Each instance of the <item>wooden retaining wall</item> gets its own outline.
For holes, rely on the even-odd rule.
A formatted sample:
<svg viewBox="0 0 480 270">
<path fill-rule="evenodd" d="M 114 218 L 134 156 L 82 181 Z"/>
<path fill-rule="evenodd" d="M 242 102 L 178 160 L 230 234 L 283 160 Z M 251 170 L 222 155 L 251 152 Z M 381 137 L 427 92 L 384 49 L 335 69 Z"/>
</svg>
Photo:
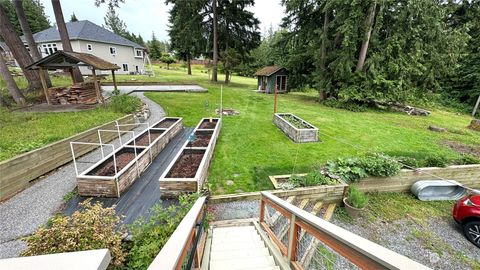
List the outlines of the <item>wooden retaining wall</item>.
<svg viewBox="0 0 480 270">
<path fill-rule="evenodd" d="M 292 114 L 288 113 L 274 113 L 273 123 L 281 130 L 292 140 L 297 143 L 314 142 L 318 142 L 318 129 L 311 124 L 300 118 Z M 290 115 L 298 119 L 298 120 L 311 127 L 312 128 L 299 129 L 282 117 L 284 115 Z"/>
<path fill-rule="evenodd" d="M 70 146 L 71 141 L 91 142 L 95 143 L 99 142 L 97 129 L 116 130 L 115 121 L 108 123 L 91 129 L 35 150 L 25 153 L 8 160 L 0 162 L 0 201 L 7 199 L 29 186 L 30 182 L 47 173 L 71 161 L 72 157 Z M 75 153 L 80 156 L 89 152 L 96 148 L 95 146 L 83 145 L 75 145 Z M 117 138 L 118 135 L 114 133 L 104 133 L 102 136 L 102 142 L 108 142 Z M 134 123 L 134 119 L 132 115 L 128 115 L 118 119 L 119 123 L 124 124 Z M 134 126 L 121 128 L 123 130 L 130 130 Z"/>
<path fill-rule="evenodd" d="M 409 170 L 402 170 L 398 175 L 391 177 L 374 177 L 366 178 L 357 183 L 358 188 L 365 192 L 409 192 L 411 187 L 416 181 L 423 180 L 439 180 L 428 173 L 429 173 L 448 180 L 454 180 L 470 188 L 480 188 L 480 164 L 475 165 L 457 165 L 444 168 L 428 167 L 430 168 L 421 168 L 417 171 Z M 291 190 L 274 190 L 268 191 L 279 197 L 283 197 L 295 196 L 298 198 L 322 199 L 325 203 L 342 202 L 344 189 L 349 186 L 346 184 L 334 186 L 322 186 L 299 188 Z M 238 201 L 247 200 L 259 200 L 261 197 L 260 192 L 247 192 L 243 193 L 220 195 L 216 195 L 209 198 L 209 203 L 214 204 Z M 271 180 L 277 177 L 284 177 L 289 175 L 282 176 L 270 176 Z"/>
<path fill-rule="evenodd" d="M 357 184 L 360 190 L 367 192 L 408 192 L 413 184 L 417 181 L 422 180 L 438 180 L 438 178 L 431 175 L 432 174 L 447 180 L 454 180 L 471 188 L 480 188 L 480 164 L 474 165 L 457 165 L 444 168 L 431 167 L 425 168 L 421 168 L 416 171 L 403 169 L 398 175 L 391 177 L 371 177 L 363 179 Z"/>
</svg>

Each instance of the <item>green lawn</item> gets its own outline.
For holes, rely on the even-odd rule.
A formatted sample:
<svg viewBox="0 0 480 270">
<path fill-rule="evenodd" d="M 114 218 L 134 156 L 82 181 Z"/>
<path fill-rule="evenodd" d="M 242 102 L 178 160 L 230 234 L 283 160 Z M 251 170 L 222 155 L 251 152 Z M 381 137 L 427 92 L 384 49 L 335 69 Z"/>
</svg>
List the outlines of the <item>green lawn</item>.
<svg viewBox="0 0 480 270">
<path fill-rule="evenodd" d="M 0 110 L 0 161 L 8 159 L 22 153 L 41 147 L 45 145 L 65 138 L 113 120 L 122 116 L 122 114 L 114 112 L 110 109 L 100 108 L 88 111 L 64 113 L 14 113 Z"/>
<path fill-rule="evenodd" d="M 224 108 L 231 107 L 241 112 L 239 116 L 224 118 L 220 137 L 216 148 L 214 160 L 210 169 L 209 182 L 214 193 L 231 193 L 237 190 L 252 191 L 272 188 L 268 180 L 267 175 L 305 172 L 312 166 L 339 157 L 359 155 L 369 152 L 382 152 L 393 155 L 403 155 L 420 157 L 437 153 L 454 158 L 457 154 L 441 144 L 443 140 L 450 140 L 472 145 L 480 141 L 480 134 L 465 129 L 471 119 L 466 115 L 436 110 L 428 117 L 418 117 L 395 113 L 372 111 L 357 113 L 323 106 L 316 102 L 315 93 L 293 93 L 279 96 L 278 105 L 278 112 L 292 112 L 320 128 L 320 143 L 294 144 L 276 127 L 272 124 L 273 96 L 255 93 L 256 83 L 255 79 L 234 77 L 231 84 L 224 88 Z M 169 115 L 184 117 L 186 125 L 193 126 L 203 117 L 214 116 L 214 109 L 220 105 L 220 84 L 210 84 L 206 73 L 195 70 L 193 76 L 187 76 L 183 70 L 163 70 L 156 69 L 157 77 L 149 80 L 173 82 L 196 82 L 209 89 L 209 93 L 148 93 L 147 96 L 163 106 Z M 437 133 L 426 130 L 429 124 L 450 128 L 456 132 Z M 225 180 L 233 180 L 235 185 L 227 186 Z"/>
</svg>

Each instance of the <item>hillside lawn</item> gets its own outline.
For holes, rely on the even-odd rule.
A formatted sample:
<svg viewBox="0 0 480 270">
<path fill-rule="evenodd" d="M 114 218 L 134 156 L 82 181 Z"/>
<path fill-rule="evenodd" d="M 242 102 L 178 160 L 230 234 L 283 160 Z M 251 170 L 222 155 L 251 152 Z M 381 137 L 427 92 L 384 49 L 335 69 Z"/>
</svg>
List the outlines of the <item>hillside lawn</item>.
<svg viewBox="0 0 480 270">
<path fill-rule="evenodd" d="M 293 113 L 318 127 L 321 142 L 300 144 L 294 143 L 272 123 L 273 103 L 273 95 L 260 94 L 253 91 L 256 87 L 256 79 L 233 76 L 231 84 L 223 88 L 224 108 L 234 108 L 240 112 L 239 116 L 224 117 L 221 133 L 210 170 L 208 183 L 215 194 L 272 189 L 267 175 L 298 173 L 307 172 L 311 167 L 339 157 L 361 155 L 371 152 L 382 152 L 390 155 L 399 156 L 423 157 L 437 154 L 451 158 L 457 158 L 461 156 L 446 146 L 443 141 L 454 141 L 469 145 L 476 145 L 480 140 L 480 133 L 465 128 L 471 120 L 469 116 L 430 108 L 432 115 L 425 117 L 373 110 L 359 113 L 327 107 L 318 103 L 316 93 L 291 93 L 284 95 L 279 95 L 277 111 Z M 220 82 L 214 84 L 209 81 L 207 73 L 199 69 L 194 69 L 192 77 L 187 75 L 184 69 L 173 70 L 156 69 L 156 78 L 146 78 L 146 80 L 172 82 L 185 82 L 196 83 L 208 89 L 209 93 L 146 93 L 146 96 L 158 103 L 167 111 L 168 115 L 183 117 L 187 126 L 193 126 L 203 117 L 215 116 L 214 110 L 220 106 Z M 439 133 L 427 130 L 429 124 L 447 128 L 451 132 Z M 120 76 L 120 80 L 128 80 L 132 77 Z M 227 180 L 233 180 L 233 185 L 227 185 Z M 223 80 L 223 76 L 218 77 Z"/>
</svg>

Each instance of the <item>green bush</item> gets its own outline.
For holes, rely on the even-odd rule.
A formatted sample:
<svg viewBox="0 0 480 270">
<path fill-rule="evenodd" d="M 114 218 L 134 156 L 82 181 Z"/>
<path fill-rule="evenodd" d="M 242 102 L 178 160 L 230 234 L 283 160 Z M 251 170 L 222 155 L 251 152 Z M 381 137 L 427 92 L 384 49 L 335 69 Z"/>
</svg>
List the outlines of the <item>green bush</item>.
<svg viewBox="0 0 480 270">
<path fill-rule="evenodd" d="M 137 111 L 141 108 L 142 104 L 142 101 L 137 97 L 124 94 L 120 95 L 112 96 L 109 105 L 115 112 L 126 113 L 133 113 Z"/>
<path fill-rule="evenodd" d="M 340 101 L 336 99 L 328 99 L 323 101 L 322 100 L 322 104 L 326 106 L 339 109 L 343 109 L 354 112 L 366 112 L 368 109 L 366 105 L 354 103 L 355 102 L 350 102 Z"/>
<path fill-rule="evenodd" d="M 480 158 L 477 157 L 472 155 L 464 154 L 460 157 L 462 158 L 457 159 L 455 163 L 461 165 L 479 164 L 480 164 Z"/>
<path fill-rule="evenodd" d="M 427 167 L 444 167 L 448 166 L 451 162 L 451 160 L 447 157 L 443 155 L 435 154 L 425 158 L 424 162 L 424 166 Z"/>
<path fill-rule="evenodd" d="M 103 208 L 100 203 L 92 204 L 88 200 L 80 204 L 81 210 L 77 211 L 71 216 L 56 216 L 49 221 L 49 228 L 39 228 L 33 235 L 26 238 L 27 248 L 22 254 L 24 256 L 32 256 L 64 252 L 70 252 L 96 249 L 109 248 L 112 258 L 110 267 L 119 267 L 123 266 L 126 256 L 126 252 L 122 249 L 122 237 L 123 231 L 118 229 L 120 222 L 120 218 L 116 216 L 115 212 L 113 208 Z"/>
<path fill-rule="evenodd" d="M 132 238 L 132 244 L 127 258 L 128 264 L 127 262 L 128 269 L 147 269 L 153 260 L 168 240 L 171 235 L 172 234 L 198 198 L 198 194 L 194 194 L 190 195 L 180 196 L 178 205 L 172 205 L 165 209 L 160 205 L 154 206 L 151 211 L 151 215 L 147 221 L 142 218 L 134 222 L 135 223 L 131 226 Z"/>
<path fill-rule="evenodd" d="M 368 202 L 368 198 L 366 194 L 360 191 L 359 191 L 357 187 L 353 185 L 350 185 L 349 187 L 347 201 L 350 205 L 356 208 L 361 208 L 365 207 Z"/>
<path fill-rule="evenodd" d="M 369 176 L 384 177 L 396 175 L 400 170 L 402 166 L 394 158 L 381 154 L 375 154 L 363 157 L 341 158 L 327 163 L 327 170 L 333 174 L 337 175 L 347 182 L 355 182 L 361 179 Z"/>
</svg>

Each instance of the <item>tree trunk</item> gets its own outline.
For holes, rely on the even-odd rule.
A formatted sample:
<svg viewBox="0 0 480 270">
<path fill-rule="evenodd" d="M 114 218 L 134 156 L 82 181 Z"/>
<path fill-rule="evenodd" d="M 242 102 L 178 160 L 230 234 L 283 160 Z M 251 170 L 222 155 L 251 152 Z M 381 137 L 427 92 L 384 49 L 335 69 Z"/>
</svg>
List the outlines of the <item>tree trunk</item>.
<svg viewBox="0 0 480 270">
<path fill-rule="evenodd" d="M 187 71 L 188 69 L 187 73 L 188 75 L 192 75 L 191 64 L 191 59 L 190 54 L 187 54 Z"/>
<path fill-rule="evenodd" d="M 52 0 L 52 5 L 55 17 L 56 22 L 61 40 L 62 44 L 63 50 L 67 52 L 73 52 L 65 22 L 60 2 L 60 0 Z M 83 78 L 80 71 L 77 66 L 73 70 L 74 77 L 75 79 L 74 83 L 83 82 Z"/>
<path fill-rule="evenodd" d="M 225 71 L 225 84 L 229 84 L 230 80 L 230 72 L 227 68 Z"/>
<path fill-rule="evenodd" d="M 13 3 L 18 19 L 20 25 L 26 41 L 28 46 L 30 50 L 30 53 L 34 61 L 38 61 L 42 58 L 40 53 L 35 42 L 29 25 L 27 21 L 24 9 L 21 0 L 14 0 Z M 48 87 L 52 87 L 52 84 L 49 76 L 47 71 L 45 71 L 45 79 Z"/>
<path fill-rule="evenodd" d="M 356 68 L 356 72 L 362 71 L 364 66 L 368 49 L 370 39 L 372 31 L 375 16 L 376 8 L 376 0 L 375 0 L 372 6 L 370 7 L 368 16 L 366 22 L 366 28 L 365 39 L 362 44 L 361 47 L 360 51 Z"/>
<path fill-rule="evenodd" d="M 210 79 L 214 82 L 217 82 L 218 62 L 218 35 L 217 31 L 218 26 L 217 9 L 217 0 L 213 0 L 212 8 L 213 10 L 213 62 L 212 79 Z"/>
<path fill-rule="evenodd" d="M 25 105 L 25 99 L 23 95 L 19 89 L 10 72 L 7 67 L 6 62 L 2 55 L 0 53 L 0 74 L 3 78 L 6 84 L 8 90 L 11 95 L 15 101 L 18 105 L 23 106 Z"/>
<path fill-rule="evenodd" d="M 328 33 L 329 15 L 328 11 L 325 11 L 324 18 L 323 32 L 323 36 L 320 51 L 321 55 L 320 56 L 320 67 L 321 71 L 325 73 L 326 71 L 326 59 L 327 55 L 326 50 L 328 37 Z M 328 97 L 326 91 L 323 86 L 320 92 L 320 97 L 319 95 L 320 100 L 324 100 Z"/>
<path fill-rule="evenodd" d="M 15 59 L 19 65 L 23 72 L 28 82 L 30 90 L 36 89 L 40 89 L 41 85 L 39 75 L 35 71 L 26 69 L 27 66 L 33 63 L 33 59 L 28 52 L 20 38 L 17 34 L 12 24 L 9 20 L 3 7 L 0 3 L 0 36 L 2 36 L 5 42 L 10 49 Z"/>
</svg>

